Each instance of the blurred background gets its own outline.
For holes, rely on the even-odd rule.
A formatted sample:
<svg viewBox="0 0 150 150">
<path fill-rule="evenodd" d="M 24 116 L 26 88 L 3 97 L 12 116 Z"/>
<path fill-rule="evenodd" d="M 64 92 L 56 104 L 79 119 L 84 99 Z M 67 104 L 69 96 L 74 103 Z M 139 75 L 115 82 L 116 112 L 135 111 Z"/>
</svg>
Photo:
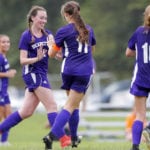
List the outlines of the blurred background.
<svg viewBox="0 0 150 150">
<path fill-rule="evenodd" d="M 96 71 L 91 85 L 88 90 L 87 94 L 81 106 L 81 110 L 88 113 L 83 115 L 84 117 L 92 115 L 90 112 L 92 111 L 94 116 L 102 117 L 102 115 L 106 117 L 108 116 L 113 117 L 113 113 L 98 113 L 101 111 L 111 111 L 116 112 L 116 110 L 131 110 L 133 106 L 133 97 L 129 94 L 129 90 L 132 74 L 134 63 L 134 58 L 129 59 L 125 57 L 125 52 L 128 40 L 137 27 L 143 24 L 143 14 L 145 7 L 149 4 L 149 0 L 133 0 L 135 1 L 127 0 L 78 0 L 81 6 L 81 13 L 86 23 L 91 25 L 94 30 L 97 42 L 96 49 L 94 53 L 94 57 L 96 65 Z M 48 13 L 48 22 L 46 28 L 50 29 L 55 34 L 59 27 L 65 24 L 60 14 L 60 7 L 67 0 L 0 0 L 0 12 L 1 16 L 0 27 L 0 34 L 9 34 L 11 41 L 11 48 L 8 54 L 8 58 L 10 62 L 11 68 L 17 69 L 17 76 L 13 79 L 10 80 L 10 84 L 9 91 L 13 108 L 14 110 L 20 107 L 24 96 L 24 84 L 21 75 L 21 66 L 19 60 L 19 54 L 18 45 L 21 34 L 28 26 L 26 19 L 27 14 L 32 5 L 40 5 L 46 8 Z M 62 107 L 66 99 L 65 92 L 59 89 L 61 84 L 60 69 L 61 62 L 54 59 L 49 59 L 49 78 L 53 89 L 55 98 L 60 109 Z M 92 123 L 92 127 L 96 128 L 97 126 L 104 125 L 105 127 L 110 124 L 117 127 L 124 127 L 124 123 L 119 121 L 114 124 L 109 122 L 102 124 L 102 122 Z M 117 112 L 115 118 L 122 115 L 123 121 L 128 112 Z M 89 121 L 86 125 L 85 119 L 81 121 L 81 126 L 83 125 L 89 129 Z M 43 107 L 40 104 L 37 111 L 42 112 L 44 111 Z M 97 130 L 91 134 L 100 134 Z M 119 131 L 117 135 L 124 134 Z M 105 131 L 104 135 L 107 135 Z"/>
<path fill-rule="evenodd" d="M 117 99 L 120 99 L 121 94 L 127 95 L 130 86 L 130 82 L 132 75 L 134 59 L 130 59 L 125 57 L 125 51 L 127 44 L 129 38 L 133 32 L 138 26 L 143 24 L 143 14 L 145 7 L 149 4 L 148 0 L 140 1 L 142 0 L 133 0 L 135 1 L 128 0 L 124 1 L 116 0 L 78 0 L 81 6 L 81 13 L 86 23 L 91 25 L 93 27 L 97 41 L 96 50 L 94 53 L 94 57 L 96 64 L 96 73 L 92 85 L 91 89 L 89 93 L 92 92 L 92 100 L 99 101 L 105 104 L 110 102 L 119 104 Z M 8 54 L 8 58 L 10 62 L 12 68 L 16 68 L 18 72 L 16 77 L 10 81 L 10 85 L 20 90 L 20 89 L 24 90 L 24 84 L 21 77 L 21 66 L 19 60 L 19 56 L 18 43 L 22 32 L 28 27 L 26 19 L 27 14 L 32 5 L 40 5 L 46 8 L 48 13 L 48 22 L 46 28 L 50 29 L 54 34 L 60 26 L 64 25 L 65 23 L 61 17 L 60 12 L 60 6 L 67 0 L 15 0 L 11 1 L 1 0 L 0 3 L 0 12 L 1 16 L 0 27 L 0 33 L 4 33 L 9 35 L 11 40 L 11 48 Z M 54 59 L 50 59 L 49 64 L 49 75 L 53 89 L 59 89 L 61 84 L 61 80 L 59 75 L 61 62 Z M 127 97 L 131 99 L 131 95 Z M 130 102 L 131 107 L 133 102 Z M 113 102 L 115 98 L 117 101 Z M 124 95 L 123 97 L 127 99 Z M 123 102 L 130 104 L 124 101 Z"/>
</svg>

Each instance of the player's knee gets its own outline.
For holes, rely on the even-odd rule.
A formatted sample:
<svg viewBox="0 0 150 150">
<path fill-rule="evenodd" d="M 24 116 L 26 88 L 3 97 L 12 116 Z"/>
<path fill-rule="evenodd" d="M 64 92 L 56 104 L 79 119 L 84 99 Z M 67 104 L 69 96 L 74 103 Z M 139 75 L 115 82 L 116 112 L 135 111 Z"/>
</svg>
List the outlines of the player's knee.
<svg viewBox="0 0 150 150">
<path fill-rule="evenodd" d="M 32 116 L 33 112 L 31 111 L 27 111 L 25 112 L 21 112 L 20 114 L 22 119 L 28 118 L 28 117 Z"/>
</svg>

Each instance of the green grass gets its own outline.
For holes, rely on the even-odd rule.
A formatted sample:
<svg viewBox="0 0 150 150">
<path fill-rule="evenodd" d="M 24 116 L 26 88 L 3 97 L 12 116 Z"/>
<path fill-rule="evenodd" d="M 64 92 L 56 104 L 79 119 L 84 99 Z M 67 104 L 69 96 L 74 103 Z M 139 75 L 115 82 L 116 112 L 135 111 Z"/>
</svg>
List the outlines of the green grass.
<svg viewBox="0 0 150 150">
<path fill-rule="evenodd" d="M 36 113 L 31 117 L 29 119 L 25 120 L 15 127 L 11 129 L 9 140 L 12 145 L 13 146 L 7 147 L 0 147 L 0 150 L 44 150 L 44 145 L 41 140 L 43 136 L 47 134 L 49 131 L 49 130 L 44 128 L 46 121 L 46 114 L 40 114 Z M 129 142 L 114 142 L 102 141 L 101 139 L 95 138 L 97 139 L 87 138 L 83 138 L 82 142 L 78 148 L 72 150 L 129 150 L 131 145 L 131 143 Z M 59 142 L 54 142 L 53 149 L 54 150 L 61 150 L 60 147 Z M 146 150 L 146 148 L 145 144 L 141 144 L 141 148 L 142 150 Z"/>
</svg>

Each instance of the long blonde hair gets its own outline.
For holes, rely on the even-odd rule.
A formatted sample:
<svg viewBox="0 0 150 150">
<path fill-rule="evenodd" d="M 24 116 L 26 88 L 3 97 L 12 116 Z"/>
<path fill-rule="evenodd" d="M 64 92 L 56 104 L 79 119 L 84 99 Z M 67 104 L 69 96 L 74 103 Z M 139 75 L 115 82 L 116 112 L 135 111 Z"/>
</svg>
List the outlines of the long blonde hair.
<svg viewBox="0 0 150 150">
<path fill-rule="evenodd" d="M 145 10 L 144 15 L 144 26 L 146 27 L 150 27 L 150 5 L 148 5 Z"/>
</svg>

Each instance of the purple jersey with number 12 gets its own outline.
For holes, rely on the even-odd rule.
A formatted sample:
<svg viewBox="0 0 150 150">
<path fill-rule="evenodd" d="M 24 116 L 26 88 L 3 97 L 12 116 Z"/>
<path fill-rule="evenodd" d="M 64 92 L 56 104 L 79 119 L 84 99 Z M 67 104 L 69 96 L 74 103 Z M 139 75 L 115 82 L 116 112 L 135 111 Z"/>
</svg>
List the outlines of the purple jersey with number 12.
<svg viewBox="0 0 150 150">
<path fill-rule="evenodd" d="M 134 82 L 138 85 L 142 87 L 149 88 L 150 88 L 150 30 L 149 30 L 142 26 L 141 26 L 139 27 L 138 27 L 129 40 L 128 45 L 128 47 L 132 50 L 136 50 L 136 60 L 135 65 L 133 78 L 132 83 Z"/>
<path fill-rule="evenodd" d="M 55 38 L 56 45 L 62 48 L 63 58 L 64 58 L 63 61 L 61 71 L 62 73 L 70 75 L 80 75 L 78 76 L 85 75 L 89 75 L 93 73 L 93 68 L 92 51 L 92 46 L 96 44 L 96 42 L 93 30 L 92 29 L 90 26 L 87 26 L 87 27 L 89 31 L 89 43 L 87 44 L 82 43 L 78 41 L 77 36 L 78 38 L 78 33 L 76 29 L 75 28 L 74 24 L 70 23 L 72 24 L 69 24 L 60 28 L 57 32 Z"/>
</svg>

